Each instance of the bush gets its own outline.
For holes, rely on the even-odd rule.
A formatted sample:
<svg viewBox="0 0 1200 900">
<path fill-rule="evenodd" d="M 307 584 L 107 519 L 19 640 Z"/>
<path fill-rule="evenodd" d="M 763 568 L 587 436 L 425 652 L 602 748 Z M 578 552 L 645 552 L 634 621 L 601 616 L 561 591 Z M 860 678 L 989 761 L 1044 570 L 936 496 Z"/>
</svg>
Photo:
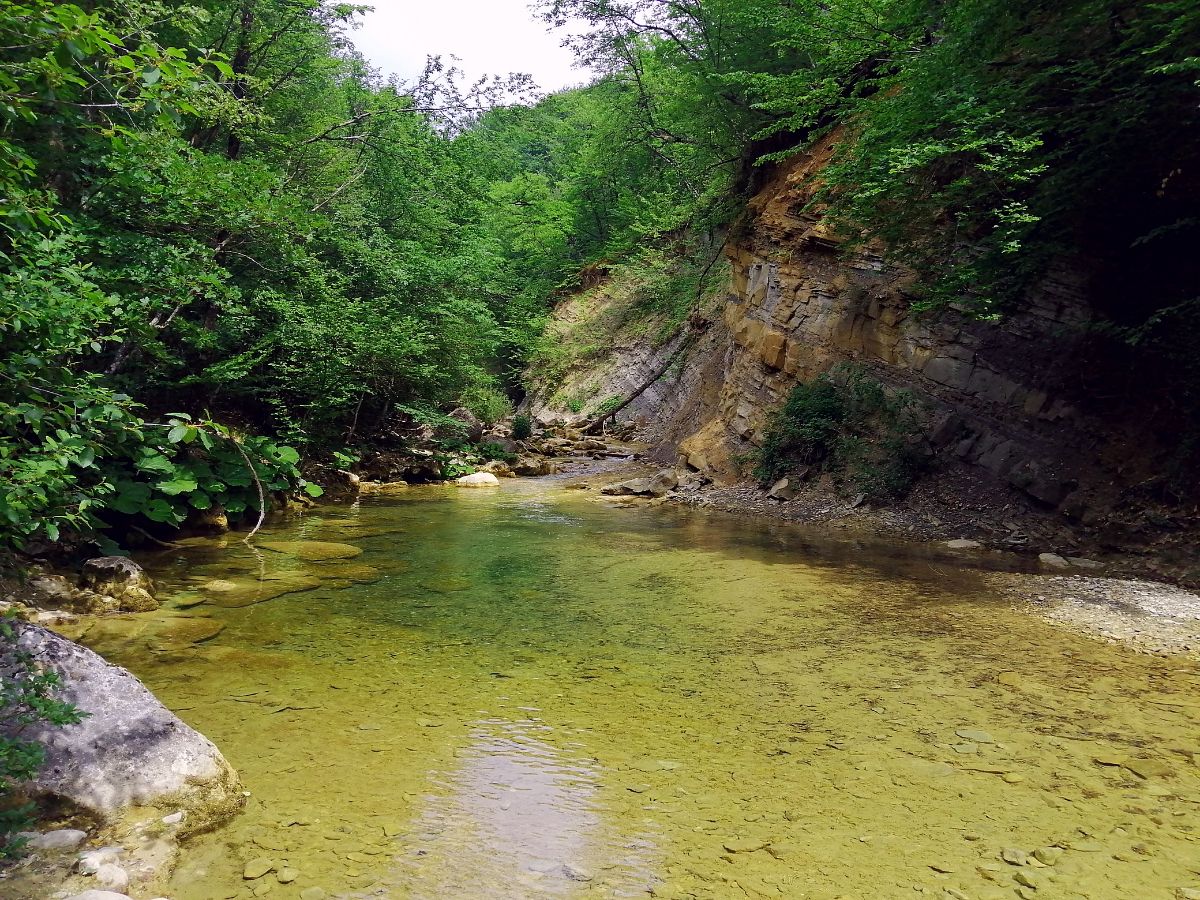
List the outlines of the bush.
<svg viewBox="0 0 1200 900">
<path fill-rule="evenodd" d="M 512 437 L 516 440 L 522 440 L 527 439 L 533 435 L 533 427 L 531 418 L 523 414 L 514 416 L 512 428 Z"/>
<path fill-rule="evenodd" d="M 484 385 L 473 387 L 462 395 L 460 402 L 488 427 L 512 414 L 513 410 L 512 404 L 508 397 L 501 391 L 491 386 Z"/>
<path fill-rule="evenodd" d="M 12 802 L 11 797 L 19 783 L 33 778 L 44 763 L 45 751 L 40 744 L 20 737 L 25 728 L 40 722 L 61 726 L 79 722 L 88 714 L 54 697 L 59 681 L 57 673 L 40 671 L 28 654 L 17 651 L 16 630 L 10 616 L 0 616 L 0 718 L 10 730 L 0 734 L 0 861 L 19 856 L 25 843 L 17 834 L 32 827 L 33 804 Z"/>
<path fill-rule="evenodd" d="M 831 473 L 838 486 L 878 501 L 902 496 L 917 478 L 927 458 L 919 404 L 908 391 L 889 391 L 858 367 L 844 365 L 805 384 L 798 384 L 771 420 L 753 474 L 764 485 L 799 472 L 803 467 Z"/>
<path fill-rule="evenodd" d="M 516 462 L 518 458 L 517 454 L 509 452 L 501 445 L 491 442 L 486 442 L 479 445 L 476 449 L 479 456 L 487 461 L 498 460 L 511 464 Z"/>
</svg>

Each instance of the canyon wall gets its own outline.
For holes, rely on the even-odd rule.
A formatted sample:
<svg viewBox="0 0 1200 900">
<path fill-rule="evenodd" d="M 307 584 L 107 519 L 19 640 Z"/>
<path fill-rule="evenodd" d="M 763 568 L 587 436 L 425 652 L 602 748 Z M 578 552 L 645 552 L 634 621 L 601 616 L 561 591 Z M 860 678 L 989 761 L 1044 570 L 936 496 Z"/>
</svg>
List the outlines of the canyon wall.
<svg viewBox="0 0 1200 900">
<path fill-rule="evenodd" d="M 638 421 L 656 459 L 685 464 L 727 484 L 744 477 L 739 462 L 759 443 L 770 416 L 793 386 L 845 362 L 858 363 L 884 384 L 913 392 L 928 408 L 929 436 L 939 458 L 932 479 L 955 477 L 993 505 L 1011 503 L 1079 525 L 1094 524 L 1120 504 L 1123 493 L 1152 469 L 1152 453 L 1129 453 L 1138 427 L 1104 414 L 1103 403 L 1088 393 L 1096 353 L 1084 278 L 1067 266 L 1049 275 L 1021 311 L 990 323 L 950 310 L 924 314 L 912 312 L 912 274 L 888 264 L 870 246 L 844 250 L 819 213 L 809 209 L 811 177 L 826 163 L 832 144 L 826 140 L 779 169 L 755 197 L 725 246 L 730 272 L 725 288 L 701 315 L 707 317 L 684 356 L 625 412 Z M 636 314 L 616 312 L 622 298 L 602 285 L 562 303 L 556 325 L 563 341 L 590 341 L 589 352 L 528 405 L 544 421 L 573 415 L 562 400 L 572 396 L 576 421 L 609 396 L 628 396 L 676 351 L 684 332 L 664 343 L 651 340 Z"/>
</svg>

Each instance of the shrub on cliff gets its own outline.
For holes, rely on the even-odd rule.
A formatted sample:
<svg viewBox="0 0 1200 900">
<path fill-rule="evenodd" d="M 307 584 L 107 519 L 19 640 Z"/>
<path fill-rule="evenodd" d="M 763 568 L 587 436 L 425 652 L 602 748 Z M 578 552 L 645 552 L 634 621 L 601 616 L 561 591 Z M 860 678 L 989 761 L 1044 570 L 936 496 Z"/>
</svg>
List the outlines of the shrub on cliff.
<svg viewBox="0 0 1200 900">
<path fill-rule="evenodd" d="M 889 391 L 860 367 L 842 366 L 809 382 L 796 385 L 781 408 L 773 415 L 758 456 L 754 474 L 764 484 L 808 470 L 812 472 L 828 472 L 840 487 L 878 501 L 903 496 L 918 476 L 926 460 L 919 402 L 907 391 Z"/>
</svg>

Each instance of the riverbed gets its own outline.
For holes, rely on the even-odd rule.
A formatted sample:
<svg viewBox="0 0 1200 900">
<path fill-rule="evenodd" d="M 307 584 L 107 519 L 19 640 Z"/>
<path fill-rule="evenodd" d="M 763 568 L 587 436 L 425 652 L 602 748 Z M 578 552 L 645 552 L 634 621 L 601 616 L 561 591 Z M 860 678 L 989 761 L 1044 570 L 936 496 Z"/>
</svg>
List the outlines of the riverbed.
<svg viewBox="0 0 1200 900">
<path fill-rule="evenodd" d="M 1200 886 L 1200 676 L 1196 661 L 1142 655 L 1049 625 L 989 589 L 984 572 L 905 548 L 822 540 L 820 535 L 780 523 L 751 523 L 688 508 L 617 508 L 551 479 L 507 481 L 498 489 L 414 488 L 399 497 L 324 507 L 259 534 L 251 548 L 235 537 L 201 540 L 146 561 L 167 603 L 155 616 L 96 623 L 83 640 L 140 677 L 172 710 L 215 742 L 243 777 L 249 804 L 233 824 L 191 842 L 170 886 L 174 900 L 251 897 L 534 898 L 618 897 L 955 898 L 1169 898 Z"/>
</svg>

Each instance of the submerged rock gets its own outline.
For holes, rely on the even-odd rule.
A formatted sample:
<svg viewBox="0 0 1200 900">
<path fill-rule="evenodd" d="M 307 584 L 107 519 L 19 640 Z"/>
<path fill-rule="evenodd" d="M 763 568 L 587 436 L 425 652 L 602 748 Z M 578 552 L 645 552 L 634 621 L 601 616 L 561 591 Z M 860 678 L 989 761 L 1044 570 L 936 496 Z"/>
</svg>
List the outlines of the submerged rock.
<svg viewBox="0 0 1200 900">
<path fill-rule="evenodd" d="M 385 495 L 401 493 L 407 490 L 409 486 L 407 482 L 400 480 L 399 481 L 381 482 L 361 481 L 357 483 L 357 488 L 360 493 L 366 495 Z"/>
<path fill-rule="evenodd" d="M 349 544 L 323 541 L 301 540 L 303 541 L 266 541 L 259 544 L 265 549 L 307 561 L 317 561 L 352 558 L 362 554 L 362 549 Z"/>
<path fill-rule="evenodd" d="M 128 670 L 106 663 L 100 656 L 41 627 L 26 623 L 14 623 L 17 650 L 30 655 L 37 667 L 57 673 L 62 682 L 57 696 L 88 714 L 81 723 L 57 727 L 40 723 L 26 728 L 21 737 L 44 744 L 47 759 L 37 778 L 21 787 L 30 798 L 52 798 L 104 821 L 116 820 L 133 807 L 155 806 L 187 811 L 188 832 L 204 830 L 232 816 L 244 802 L 235 771 L 210 741 L 169 712 Z M 8 674 L 14 665 L 11 657 L 0 656 L 0 674 Z M 0 731 L 11 733 L 12 726 L 0 724 Z"/>
<path fill-rule="evenodd" d="M 119 556 L 108 556 L 90 559 L 84 564 L 81 576 L 81 587 L 92 592 L 117 599 L 120 611 L 135 612 L 154 610 L 158 607 L 152 581 L 137 563 L 127 557 Z"/>
</svg>

